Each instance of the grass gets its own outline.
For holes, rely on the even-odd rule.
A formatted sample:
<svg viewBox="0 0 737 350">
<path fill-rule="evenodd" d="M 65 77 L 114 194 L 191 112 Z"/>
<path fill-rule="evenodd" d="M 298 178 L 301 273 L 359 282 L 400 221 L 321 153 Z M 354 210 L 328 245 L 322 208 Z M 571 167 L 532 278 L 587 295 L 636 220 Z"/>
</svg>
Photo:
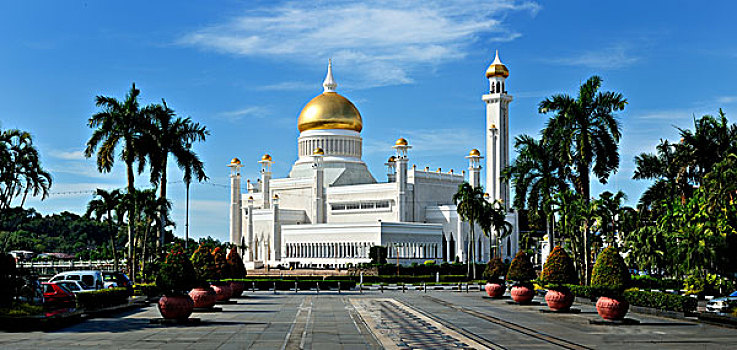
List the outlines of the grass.
<svg viewBox="0 0 737 350">
<path fill-rule="evenodd" d="M 0 316 L 19 317 L 38 315 L 43 313 L 43 308 L 40 306 L 31 305 L 27 303 L 15 303 L 9 307 L 0 308 Z"/>
</svg>

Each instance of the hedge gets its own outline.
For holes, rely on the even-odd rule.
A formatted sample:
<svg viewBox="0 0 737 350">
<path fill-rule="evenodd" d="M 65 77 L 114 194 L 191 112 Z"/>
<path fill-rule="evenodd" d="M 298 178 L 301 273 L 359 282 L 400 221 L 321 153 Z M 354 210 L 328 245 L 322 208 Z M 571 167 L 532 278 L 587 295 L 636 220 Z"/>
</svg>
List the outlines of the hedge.
<svg viewBox="0 0 737 350">
<path fill-rule="evenodd" d="M 162 294 L 160 289 L 153 283 L 148 283 L 146 284 L 135 284 L 133 288 L 133 295 L 138 296 L 145 296 L 149 298 L 159 296 Z"/>
<path fill-rule="evenodd" d="M 256 289 L 263 290 L 273 289 L 276 282 L 276 290 L 289 290 L 294 288 L 296 281 L 300 290 L 316 288 L 319 282 L 320 289 L 338 289 L 338 283 L 340 283 L 340 289 L 343 290 L 351 289 L 355 287 L 356 283 L 355 281 L 345 280 L 337 280 L 299 279 L 253 279 L 247 278 L 245 279 L 229 279 L 225 281 L 235 281 L 244 282 L 246 290 L 249 290 L 255 286 Z"/>
<path fill-rule="evenodd" d="M 624 291 L 624 297 L 631 305 L 636 306 L 654 308 L 662 310 L 673 311 L 688 313 L 692 313 L 696 311 L 697 307 L 697 299 L 692 297 L 660 292 L 653 292 L 633 290 Z M 595 287 L 574 285 L 566 285 L 576 297 L 593 298 L 603 292 Z"/>
<path fill-rule="evenodd" d="M 650 276 L 646 275 L 633 275 L 631 278 L 631 286 L 640 289 L 658 289 L 665 290 L 670 289 L 675 290 L 679 290 L 683 288 L 683 281 L 678 280 L 674 279 L 663 279 Z"/>
<path fill-rule="evenodd" d="M 124 304 L 128 302 L 128 290 L 125 288 L 112 288 L 108 289 L 105 289 L 93 291 L 83 292 L 76 294 L 76 300 L 77 308 L 92 310 Z"/>
</svg>

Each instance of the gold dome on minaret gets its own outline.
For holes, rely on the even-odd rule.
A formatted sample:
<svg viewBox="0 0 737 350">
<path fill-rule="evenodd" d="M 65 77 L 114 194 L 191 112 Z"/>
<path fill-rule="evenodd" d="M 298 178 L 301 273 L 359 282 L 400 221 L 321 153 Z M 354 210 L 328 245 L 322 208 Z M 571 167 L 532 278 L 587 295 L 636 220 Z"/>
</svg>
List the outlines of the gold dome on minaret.
<svg viewBox="0 0 737 350">
<path fill-rule="evenodd" d="M 352 102 L 335 91 L 336 84 L 332 75 L 332 66 L 330 61 L 326 78 L 323 84 L 324 92 L 308 102 L 302 110 L 298 118 L 298 128 L 300 132 L 318 129 L 336 129 L 351 130 L 359 132 L 362 130 L 362 119 L 358 110 Z"/>
<path fill-rule="evenodd" d="M 487 69 L 486 74 L 487 78 L 499 76 L 506 78 L 509 76 L 509 72 L 506 66 L 499 59 L 498 51 L 497 49 L 494 61 L 491 64 Z"/>
</svg>

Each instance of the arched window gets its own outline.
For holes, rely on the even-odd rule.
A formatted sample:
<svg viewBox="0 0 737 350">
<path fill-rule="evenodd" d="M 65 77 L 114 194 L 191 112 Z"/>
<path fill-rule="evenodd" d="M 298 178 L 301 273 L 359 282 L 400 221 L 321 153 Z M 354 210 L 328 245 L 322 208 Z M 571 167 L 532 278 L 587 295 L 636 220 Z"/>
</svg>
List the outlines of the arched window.
<svg viewBox="0 0 737 350">
<path fill-rule="evenodd" d="M 491 87 L 491 93 L 495 93 L 496 91 L 495 84 L 492 84 Z"/>
<path fill-rule="evenodd" d="M 507 256 L 511 256 L 511 239 L 509 238 L 507 238 Z"/>
<path fill-rule="evenodd" d="M 498 93 L 501 93 L 500 84 L 500 83 L 498 80 L 496 83 L 496 89 Z"/>
<path fill-rule="evenodd" d="M 506 93 L 504 82 L 502 82 L 501 88 L 501 92 L 504 93 Z"/>
</svg>

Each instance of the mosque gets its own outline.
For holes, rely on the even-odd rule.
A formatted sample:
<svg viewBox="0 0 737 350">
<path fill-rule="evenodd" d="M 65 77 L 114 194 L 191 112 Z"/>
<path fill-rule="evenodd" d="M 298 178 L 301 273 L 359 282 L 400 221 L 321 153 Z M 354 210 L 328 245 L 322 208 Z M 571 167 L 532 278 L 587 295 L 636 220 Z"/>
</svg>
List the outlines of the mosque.
<svg viewBox="0 0 737 350">
<path fill-rule="evenodd" d="M 412 147 L 410 141 L 400 137 L 393 145 L 387 145 L 388 158 L 386 179 L 376 180 L 362 160 L 362 116 L 354 104 L 335 90 L 337 86 L 330 62 L 323 85 L 324 91 L 307 103 L 298 117 L 297 126 L 300 134 L 297 140 L 298 155 L 287 178 L 272 178 L 272 157 L 266 153 L 260 160 L 261 177 L 255 183 L 248 180 L 246 193 L 242 193 L 240 168 L 244 165 L 236 157 L 231 162 L 230 241 L 240 243 L 247 268 L 271 266 L 334 268 L 370 262 L 369 251 L 372 246 L 386 246 L 389 261 L 404 264 L 432 260 L 439 262 L 465 261 L 472 243 L 476 248 L 479 263 L 488 261 L 490 240 L 477 226 L 475 241 L 469 242 L 469 225 L 459 218 L 452 197 L 464 181 L 479 187 L 483 162 L 486 169 L 486 188 L 492 201 L 499 200 L 507 207 L 509 202 L 509 186 L 499 180 L 501 172 L 509 163 L 508 106 L 512 99 L 504 85 L 510 71 L 500 60 L 498 54 L 485 73 L 489 83 L 489 91 L 481 97 L 486 105 L 486 136 L 485 159 L 475 147 L 467 156 L 469 169 L 460 173 L 423 170 L 408 166 Z M 507 221 L 513 225 L 513 233 L 503 240 L 500 249 L 503 259 L 511 259 L 516 254 L 518 245 L 518 219 L 516 213 L 508 210 Z"/>
</svg>

